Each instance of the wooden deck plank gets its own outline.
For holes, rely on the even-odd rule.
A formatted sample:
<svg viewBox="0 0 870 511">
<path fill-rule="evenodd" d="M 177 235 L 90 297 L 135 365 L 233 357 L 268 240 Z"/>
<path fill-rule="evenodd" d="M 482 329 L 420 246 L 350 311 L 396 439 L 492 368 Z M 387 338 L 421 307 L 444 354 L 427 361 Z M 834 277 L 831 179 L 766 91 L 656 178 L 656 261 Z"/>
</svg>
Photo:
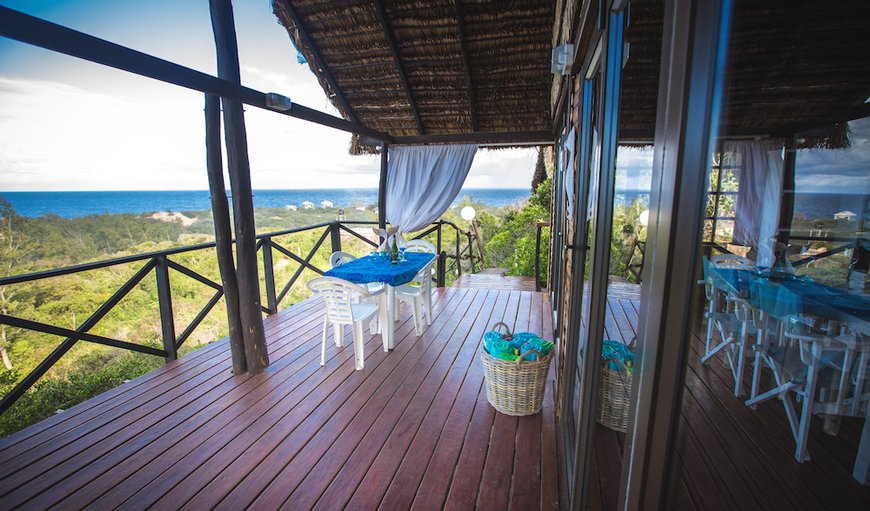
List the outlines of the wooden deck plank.
<svg viewBox="0 0 870 511">
<path fill-rule="evenodd" d="M 459 385 L 443 385 L 409 445 L 404 450 L 402 459 L 391 458 L 380 453 L 354 494 L 349 504 L 351 508 L 371 509 L 378 507 L 385 509 L 409 509 L 420 491 L 433 491 L 426 484 L 420 485 L 428 466 L 440 463 L 439 473 L 448 481 L 455 461 L 462 438 L 483 380 L 482 366 L 479 357 L 480 336 L 466 340 L 477 344 L 477 348 L 472 362 Z M 495 318 L 501 319 L 505 314 L 508 295 L 503 293 L 498 296 L 491 314 L 484 325 L 487 329 Z M 399 466 L 390 478 L 388 473 L 376 478 L 373 474 L 388 470 L 390 466 Z"/>
<path fill-rule="evenodd" d="M 379 336 L 366 336 L 366 370 L 354 371 L 350 332 L 345 332 L 345 349 L 329 347 L 327 367 L 318 366 L 322 303 L 311 299 L 265 320 L 273 364 L 263 375 L 230 376 L 228 344 L 221 340 L 156 371 L 0 441 L 0 508 L 178 509 L 309 508 L 316 504 L 324 508 L 438 509 L 442 508 L 554 509 L 564 505 L 557 423 L 554 413 L 555 364 L 551 367 L 542 415 L 514 418 L 495 413 L 486 399 L 478 353 L 480 334 L 500 317 L 515 329 L 545 333 L 553 328 L 546 294 L 483 288 L 438 289 L 434 298 L 435 318 L 422 337 L 415 337 L 407 309 L 403 311 L 395 351 L 383 353 Z M 729 370 L 718 359 L 702 366 L 699 362 L 700 341 L 696 335 L 690 346 L 670 508 L 683 510 L 741 508 L 837 509 L 866 507 L 870 491 L 850 478 L 861 420 L 845 420 L 839 436 L 827 436 L 816 419 L 811 429 L 810 462 L 798 463 L 792 458 L 794 445 L 779 402 L 771 401 L 751 410 L 731 394 Z M 598 430 L 588 509 L 611 509 L 616 504 L 622 456 L 622 434 Z M 636 332 L 639 306 L 636 286 L 623 285 L 608 296 L 607 335 L 627 340 Z"/>
<path fill-rule="evenodd" d="M 99 506 L 107 508 L 113 494 L 127 496 L 127 488 L 139 488 L 152 480 L 155 473 L 162 473 L 183 456 L 224 428 L 228 428 L 244 414 L 254 415 L 284 398 L 292 391 L 304 385 L 311 387 L 314 373 L 318 367 L 320 328 L 315 324 L 306 332 L 293 332 L 293 336 L 303 340 L 299 349 L 283 357 L 279 351 L 271 353 L 275 359 L 267 372 L 245 381 L 238 389 L 200 411 L 171 430 L 161 431 L 159 438 L 145 448 L 136 449 L 136 443 L 131 441 L 134 451 L 124 457 L 127 447 L 112 451 L 106 458 L 121 458 L 124 462 L 112 468 L 112 475 L 124 482 L 120 485 L 112 485 L 104 478 L 97 478 L 82 487 L 67 499 L 59 502 L 60 508 L 81 508 L 110 490 L 110 495 L 101 500 Z M 335 356 L 330 354 L 330 364 Z M 270 342 L 270 350 L 275 347 Z"/>
<path fill-rule="evenodd" d="M 517 436 L 517 430 L 519 423 L 519 418 L 497 413 L 490 438 L 490 449 L 488 450 L 476 503 L 477 509 L 505 509 L 509 507 L 510 492 L 503 491 L 510 488 L 514 471 Z M 530 294 L 522 293 L 516 322 L 512 329 L 513 332 L 525 332 L 529 330 L 531 298 Z"/>
<path fill-rule="evenodd" d="M 445 509 L 452 509 L 461 510 L 474 506 L 480 487 L 494 422 L 497 414 L 486 399 L 485 390 L 482 388 L 465 438 L 462 447 L 458 461 L 453 471 L 453 475 L 450 486 L 446 493 Z M 517 322 L 517 311 L 520 297 L 518 292 L 511 292 L 503 321 L 514 329 Z"/>
<path fill-rule="evenodd" d="M 495 274 L 480 273 L 472 274 L 465 273 L 458 278 L 454 283 L 454 288 L 477 289 L 491 289 L 502 290 L 525 291 L 535 291 L 535 277 L 506 276 Z"/>
<path fill-rule="evenodd" d="M 357 392 L 366 383 L 368 374 L 379 374 L 384 361 L 396 363 L 400 357 L 389 357 L 380 348 L 380 337 L 372 337 L 367 345 L 371 351 L 366 350 L 371 363 L 366 371 L 353 371 L 348 359 L 346 370 L 350 373 L 336 388 L 320 387 L 291 409 L 275 408 L 268 411 L 261 421 L 256 421 L 217 452 L 209 452 L 208 464 L 193 463 L 194 470 L 179 481 L 178 474 L 164 479 L 166 491 L 160 493 L 155 505 L 168 505 L 179 507 L 198 494 L 214 490 L 223 493 L 231 490 L 236 482 L 244 478 L 256 468 L 275 468 L 268 463 L 270 459 L 285 462 L 279 451 L 274 449 L 288 443 L 296 447 L 300 437 L 308 440 L 313 433 Z M 413 328 L 405 317 L 405 323 L 398 331 L 397 339 L 403 339 Z M 154 492 L 146 487 L 147 499 L 154 499 Z M 396 349 L 407 343 L 399 342 Z"/>
<path fill-rule="evenodd" d="M 184 378 L 187 371 L 192 370 L 194 366 L 208 361 L 225 353 L 229 357 L 229 345 L 224 338 L 199 349 L 183 357 L 81 403 L 25 429 L 17 432 L 0 440 L 0 464 L 5 463 L 20 452 L 25 452 L 40 444 L 51 441 L 56 437 L 74 427 L 107 413 L 116 414 L 115 408 L 123 403 L 142 399 L 142 393 L 153 390 L 155 385 L 179 378 Z M 318 306 L 320 300 L 312 299 L 294 305 L 283 310 L 278 315 L 266 319 L 267 328 L 303 315 L 305 311 Z"/>
<path fill-rule="evenodd" d="M 557 373 L 558 361 L 555 356 L 551 363 L 548 375 L 548 388 L 545 394 L 542 411 L 541 444 L 542 448 L 541 479 L 541 493 L 540 510 L 555 510 L 559 509 L 560 463 L 559 458 L 557 420 L 555 413 L 555 398 L 557 390 Z M 542 297 L 541 309 L 542 313 L 542 328 L 541 333 L 544 338 L 550 340 L 553 330 L 553 320 L 552 309 L 548 294 L 544 293 Z M 554 351 L 558 354 L 558 349 L 554 346 Z"/>
<path fill-rule="evenodd" d="M 69 491 L 76 489 L 79 481 L 85 482 L 124 459 L 128 455 L 137 452 L 216 400 L 235 391 L 237 387 L 248 379 L 250 375 L 228 376 L 224 379 L 214 379 L 219 385 L 212 388 L 202 385 L 187 392 L 183 399 L 177 399 L 158 413 L 153 413 L 94 443 L 84 443 L 88 438 L 79 439 L 27 468 L 34 469 L 40 465 L 51 464 L 51 469 L 41 473 L 37 479 L 6 496 L 4 500 L 15 504 L 21 498 L 36 496 L 40 500 L 48 502 L 59 500 L 65 496 L 64 490 Z M 58 457 L 74 447 L 85 447 L 66 460 L 55 462 Z M 292 346 L 277 346 L 274 356 L 279 361 Z M 62 484 L 52 486 L 51 491 L 43 491 L 54 480 L 63 480 Z M 15 478 L 7 478 L 10 487 L 15 482 Z M 103 432 L 97 429 L 96 435 Z"/>
<path fill-rule="evenodd" d="M 841 484 L 856 485 L 858 492 L 855 496 L 860 502 L 860 485 L 851 479 L 850 472 L 841 468 L 843 474 L 831 476 L 837 469 L 832 460 L 824 459 L 824 465 L 800 464 L 793 459 L 794 443 L 780 401 L 764 402 L 755 410 L 750 409 L 731 393 L 730 386 L 733 380 L 730 371 L 717 361 L 702 366 L 698 359 L 700 346 L 696 337 L 689 359 L 690 368 L 699 379 L 687 379 L 687 385 L 705 385 L 716 397 L 716 401 L 724 415 L 739 426 L 743 430 L 734 442 L 745 450 L 757 452 L 761 462 L 767 466 L 766 471 L 779 479 L 778 487 L 789 487 L 789 493 L 796 495 L 801 503 L 816 503 L 808 508 L 825 508 L 832 504 L 836 507 L 855 505 L 854 498 L 850 500 L 847 495 L 836 488 Z M 863 488 L 869 497 L 870 489 Z M 825 451 L 821 450 L 819 455 L 824 457 Z M 819 484 L 827 479 L 828 484 Z M 819 470 L 822 465 L 827 470 Z"/>
<path fill-rule="evenodd" d="M 462 343 L 456 356 L 451 361 L 443 355 L 431 369 L 414 395 L 408 402 L 398 420 L 393 420 L 394 415 L 387 413 L 382 414 L 335 479 L 317 503 L 316 508 L 329 509 L 348 507 L 356 509 L 372 509 L 378 506 L 395 473 L 397 467 L 406 456 L 408 447 L 428 416 L 429 436 L 436 437 L 463 381 L 473 363 L 477 362 L 481 338 L 491 323 L 491 318 L 497 304 L 498 294 L 490 291 L 469 328 L 460 327 L 454 335 Z M 425 460 L 422 452 L 416 451 L 411 456 L 422 464 Z M 414 494 L 416 487 L 409 487 L 407 491 Z M 389 405 L 393 407 L 398 403 L 394 399 Z"/>
<path fill-rule="evenodd" d="M 428 349 L 430 344 L 443 330 L 455 328 L 457 322 L 448 314 L 437 311 L 432 325 L 418 339 L 410 330 L 405 333 L 402 341 L 390 355 L 384 365 L 379 366 L 337 411 L 321 407 L 315 412 L 323 417 L 315 421 L 308 421 L 282 441 L 263 463 L 245 477 L 219 505 L 225 508 L 241 508 L 259 495 L 259 500 L 252 505 L 258 507 L 278 508 L 344 432 L 353 424 L 361 424 L 369 416 L 373 421 L 377 416 L 377 407 L 386 404 L 397 388 L 398 384 L 428 352 L 429 358 L 436 355 Z M 447 305 L 450 309 L 458 308 L 474 299 L 474 293 L 466 294 L 451 294 L 452 301 Z M 350 430 L 346 436 L 358 432 Z M 367 430 L 370 424 L 364 426 Z"/>
</svg>

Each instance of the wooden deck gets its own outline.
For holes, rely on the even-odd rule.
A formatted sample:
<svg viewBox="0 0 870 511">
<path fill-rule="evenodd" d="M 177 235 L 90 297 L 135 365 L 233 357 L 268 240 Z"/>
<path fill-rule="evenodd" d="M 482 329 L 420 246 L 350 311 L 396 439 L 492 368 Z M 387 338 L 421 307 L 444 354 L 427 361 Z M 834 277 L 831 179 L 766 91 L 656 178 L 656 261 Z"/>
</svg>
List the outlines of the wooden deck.
<svg viewBox="0 0 870 511">
<path fill-rule="evenodd" d="M 378 336 L 368 336 L 365 371 L 354 371 L 349 334 L 342 349 L 329 348 L 327 366 L 318 366 L 322 303 L 308 300 L 266 320 L 272 364 L 265 374 L 232 376 L 227 342 L 217 342 L 171 364 L 0 441 L 0 509 L 259 509 L 439 509 L 557 509 L 560 503 L 552 370 L 543 414 L 515 419 L 495 412 L 486 401 L 477 351 L 481 334 L 498 319 L 519 330 L 551 332 L 549 305 L 545 294 L 522 291 L 453 288 L 438 290 L 434 298 L 435 320 L 418 339 L 405 310 L 398 330 L 396 350 L 384 354 Z M 812 425 L 810 443 L 811 462 L 799 464 L 792 457 L 794 446 L 780 403 L 768 401 L 752 411 L 730 393 L 731 375 L 723 363 L 699 364 L 701 340 L 696 337 L 689 355 L 671 509 L 864 509 L 870 501 L 870 491 L 850 478 L 862 421 L 844 420 L 839 437 L 826 436 L 819 421 Z M 614 509 L 617 503 L 624 435 L 598 425 L 589 509 Z M 635 336 L 639 306 L 637 286 L 619 285 L 608 295 L 607 337 L 628 342 Z"/>
<path fill-rule="evenodd" d="M 863 423 L 862 419 L 844 418 L 838 437 L 824 434 L 822 421 L 814 417 L 809 444 L 811 461 L 799 464 L 793 456 L 795 446 L 782 405 L 776 400 L 762 403 L 754 411 L 732 394 L 733 379 L 727 366 L 719 358 L 701 366 L 700 357 L 703 353 L 703 333 L 694 336 L 689 355 L 677 449 L 678 459 L 669 509 L 800 509 L 811 510 L 866 509 L 870 500 L 870 488 L 858 484 L 851 475 Z M 616 509 L 624 435 L 598 425 L 596 432 L 595 471 L 590 500 L 590 509 Z M 620 285 L 609 292 L 606 331 L 608 338 L 629 342 L 634 335 L 639 309 L 639 298 L 629 285 Z"/>
<path fill-rule="evenodd" d="M 326 367 L 319 366 L 322 302 L 310 299 L 267 319 L 266 326 L 272 364 L 264 374 L 233 376 L 226 341 L 218 342 L 0 441 L 0 509 L 230 509 L 394 509 L 421 508 L 555 509 L 559 506 L 555 421 L 553 410 L 554 371 L 542 415 L 518 418 L 498 414 L 487 404 L 478 354 L 480 336 L 496 321 L 504 321 L 516 329 L 541 333 L 552 331 L 547 295 L 529 292 L 479 289 L 439 289 L 434 297 L 434 322 L 418 339 L 406 309 L 397 328 L 397 347 L 388 354 L 382 351 L 380 336 L 367 336 L 365 370 L 354 371 L 350 331 L 341 350 L 330 345 Z"/>
<path fill-rule="evenodd" d="M 467 289 L 494 289 L 524 291 L 535 291 L 535 281 L 534 277 L 507 276 L 497 273 L 487 273 L 483 272 L 472 274 L 462 274 L 454 283 L 453 287 Z"/>
</svg>

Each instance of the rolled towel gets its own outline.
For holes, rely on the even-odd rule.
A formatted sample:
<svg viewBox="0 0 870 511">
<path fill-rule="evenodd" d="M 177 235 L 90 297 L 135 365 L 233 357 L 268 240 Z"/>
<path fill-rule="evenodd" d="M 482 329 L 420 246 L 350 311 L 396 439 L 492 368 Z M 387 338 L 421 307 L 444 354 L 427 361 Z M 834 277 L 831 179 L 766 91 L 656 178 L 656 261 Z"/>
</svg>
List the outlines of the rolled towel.
<svg viewBox="0 0 870 511">
<path fill-rule="evenodd" d="M 484 343 L 484 347 L 489 354 L 496 358 L 507 360 L 516 360 L 518 357 L 515 350 L 508 341 L 502 339 L 486 338 L 485 336 Z"/>
</svg>

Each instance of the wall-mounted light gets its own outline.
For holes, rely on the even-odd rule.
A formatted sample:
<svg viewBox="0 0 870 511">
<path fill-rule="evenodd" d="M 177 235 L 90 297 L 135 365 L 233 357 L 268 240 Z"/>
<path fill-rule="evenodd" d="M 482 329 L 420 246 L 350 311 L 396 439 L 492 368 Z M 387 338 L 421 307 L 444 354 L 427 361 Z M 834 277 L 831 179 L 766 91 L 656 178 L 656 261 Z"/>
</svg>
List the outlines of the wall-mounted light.
<svg viewBox="0 0 870 511">
<path fill-rule="evenodd" d="M 292 102 L 290 98 L 276 93 L 266 93 L 266 107 L 271 110 L 282 112 L 290 110 L 292 107 Z"/>
<path fill-rule="evenodd" d="M 552 49 L 551 64 L 551 73 L 561 75 L 566 75 L 570 74 L 574 56 L 574 44 L 562 44 Z"/>
</svg>

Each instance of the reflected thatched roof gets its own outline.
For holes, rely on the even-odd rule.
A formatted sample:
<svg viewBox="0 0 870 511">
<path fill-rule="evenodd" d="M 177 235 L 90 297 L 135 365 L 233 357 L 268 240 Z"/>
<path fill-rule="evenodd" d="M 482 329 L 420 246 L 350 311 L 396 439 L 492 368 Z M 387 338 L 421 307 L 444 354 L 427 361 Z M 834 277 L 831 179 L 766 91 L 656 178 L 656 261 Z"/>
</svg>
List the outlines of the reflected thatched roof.
<svg viewBox="0 0 870 511">
<path fill-rule="evenodd" d="M 804 146 L 842 147 L 847 144 L 844 119 L 870 114 L 864 101 L 870 96 L 870 0 L 821 1 L 741 0 L 735 3 L 735 15 L 729 45 L 731 50 L 724 93 L 722 135 L 785 137 L 793 133 L 810 132 L 805 137 Z M 651 134 L 655 124 L 657 89 L 655 85 L 659 73 L 663 4 L 654 0 L 634 0 L 631 5 L 630 22 L 624 39 L 630 43 L 629 58 L 624 69 L 620 113 L 621 130 L 634 134 Z"/>
<path fill-rule="evenodd" d="M 552 78 L 549 69 L 554 9 L 553 0 L 501 1 L 273 0 L 273 10 L 307 60 L 328 96 L 344 117 L 395 136 L 484 132 L 552 130 L 549 95 Z"/>
</svg>

